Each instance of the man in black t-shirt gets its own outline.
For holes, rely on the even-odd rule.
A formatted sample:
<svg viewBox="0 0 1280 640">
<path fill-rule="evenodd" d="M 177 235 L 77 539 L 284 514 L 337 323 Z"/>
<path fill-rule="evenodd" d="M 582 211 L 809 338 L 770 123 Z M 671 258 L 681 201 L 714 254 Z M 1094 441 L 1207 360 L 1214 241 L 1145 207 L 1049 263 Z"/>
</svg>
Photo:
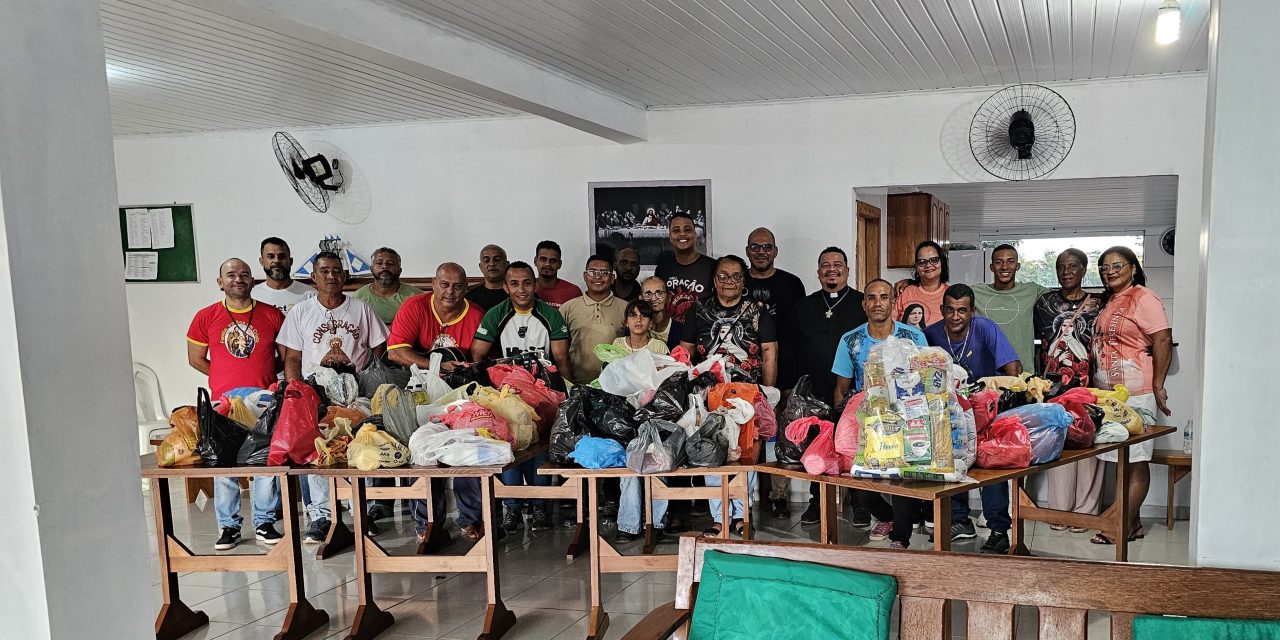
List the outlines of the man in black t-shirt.
<svg viewBox="0 0 1280 640">
<path fill-rule="evenodd" d="M 750 266 L 746 282 L 744 297 L 761 304 L 773 319 L 779 339 L 779 361 L 786 359 L 788 347 L 785 341 L 785 321 L 793 305 L 805 296 L 805 289 L 802 281 L 795 275 L 774 266 L 778 251 L 774 235 L 769 229 L 762 227 L 753 231 L 748 238 L 746 253 Z M 778 385 L 784 388 L 793 386 L 793 381 L 781 374 Z"/>
<path fill-rule="evenodd" d="M 693 218 L 685 212 L 675 212 L 669 221 L 669 238 L 673 252 L 660 255 L 656 264 L 655 275 L 665 281 L 668 291 L 668 313 L 673 318 L 684 318 L 693 303 L 711 293 L 713 285 L 713 277 L 716 264 L 715 260 L 698 252 L 696 247 L 697 233 Z"/>
<path fill-rule="evenodd" d="M 498 245 L 490 244 L 482 248 L 479 259 L 479 269 L 485 281 L 469 291 L 465 296 L 467 300 L 479 306 L 483 312 L 493 308 L 508 298 L 505 288 L 504 277 L 509 264 L 505 250 Z"/>
</svg>

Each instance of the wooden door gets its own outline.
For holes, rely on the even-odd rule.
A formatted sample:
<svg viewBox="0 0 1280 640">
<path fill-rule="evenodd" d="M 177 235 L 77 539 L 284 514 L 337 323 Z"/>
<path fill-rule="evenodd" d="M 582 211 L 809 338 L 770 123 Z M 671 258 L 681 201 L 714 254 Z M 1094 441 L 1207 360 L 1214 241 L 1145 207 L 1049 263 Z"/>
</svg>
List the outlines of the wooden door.
<svg viewBox="0 0 1280 640">
<path fill-rule="evenodd" d="M 880 277 L 881 259 L 881 209 L 862 201 L 856 201 L 857 224 L 855 281 L 857 290 L 863 291 L 867 282 Z"/>
</svg>

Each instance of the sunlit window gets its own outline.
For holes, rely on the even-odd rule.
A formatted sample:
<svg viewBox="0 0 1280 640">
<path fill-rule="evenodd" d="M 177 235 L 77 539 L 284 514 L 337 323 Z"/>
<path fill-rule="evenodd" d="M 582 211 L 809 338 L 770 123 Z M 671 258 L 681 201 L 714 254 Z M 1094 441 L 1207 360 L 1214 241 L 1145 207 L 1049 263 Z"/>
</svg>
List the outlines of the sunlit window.
<svg viewBox="0 0 1280 640">
<path fill-rule="evenodd" d="M 1016 279 L 1021 282 L 1035 282 L 1049 288 L 1058 288 L 1058 284 L 1055 267 L 1058 254 L 1069 248 L 1076 248 L 1085 252 L 1089 259 L 1087 273 L 1082 286 L 1089 288 L 1099 288 L 1103 286 L 1097 270 L 1097 261 L 1103 251 L 1114 246 L 1127 246 L 1134 251 L 1141 263 L 1144 259 L 1142 233 L 1135 232 L 1131 234 L 1098 236 L 1012 238 L 982 237 L 982 246 L 989 261 L 992 250 L 1002 244 L 1010 244 L 1018 249 L 1021 266 Z M 988 270 L 984 274 L 984 282 L 992 282 L 992 274 Z"/>
</svg>

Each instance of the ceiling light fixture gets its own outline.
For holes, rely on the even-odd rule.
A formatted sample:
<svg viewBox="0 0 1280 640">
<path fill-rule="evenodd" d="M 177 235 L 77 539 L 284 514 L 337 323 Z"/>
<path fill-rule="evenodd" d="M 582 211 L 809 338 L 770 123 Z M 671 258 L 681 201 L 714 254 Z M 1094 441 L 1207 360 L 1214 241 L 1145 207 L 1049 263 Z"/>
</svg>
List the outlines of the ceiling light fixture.
<svg viewBox="0 0 1280 640">
<path fill-rule="evenodd" d="M 1158 9 L 1155 36 L 1155 42 L 1160 45 L 1169 45 L 1180 37 L 1180 22 L 1181 18 L 1178 0 L 1166 0 Z"/>
</svg>

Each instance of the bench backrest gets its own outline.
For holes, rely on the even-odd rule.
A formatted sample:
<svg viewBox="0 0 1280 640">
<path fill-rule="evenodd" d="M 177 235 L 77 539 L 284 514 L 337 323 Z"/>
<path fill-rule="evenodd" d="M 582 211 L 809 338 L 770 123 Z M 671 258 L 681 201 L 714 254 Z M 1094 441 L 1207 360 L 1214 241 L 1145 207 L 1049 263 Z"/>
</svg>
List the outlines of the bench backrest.
<svg viewBox="0 0 1280 640">
<path fill-rule="evenodd" d="M 898 582 L 900 605 L 899 639 L 906 640 L 940 640 L 950 637 L 947 599 L 967 602 L 968 638 L 1013 639 L 1015 606 L 1038 607 L 1041 640 L 1086 639 L 1088 611 L 1111 611 L 1113 639 L 1129 639 L 1133 615 L 1173 615 L 1214 618 L 1280 619 L 1280 572 L 1066 560 L 1039 558 L 907 551 L 790 543 L 770 543 L 710 540 L 684 536 L 680 541 L 675 608 L 689 610 L 693 605 L 705 550 L 796 560 L 894 576 Z"/>
</svg>

